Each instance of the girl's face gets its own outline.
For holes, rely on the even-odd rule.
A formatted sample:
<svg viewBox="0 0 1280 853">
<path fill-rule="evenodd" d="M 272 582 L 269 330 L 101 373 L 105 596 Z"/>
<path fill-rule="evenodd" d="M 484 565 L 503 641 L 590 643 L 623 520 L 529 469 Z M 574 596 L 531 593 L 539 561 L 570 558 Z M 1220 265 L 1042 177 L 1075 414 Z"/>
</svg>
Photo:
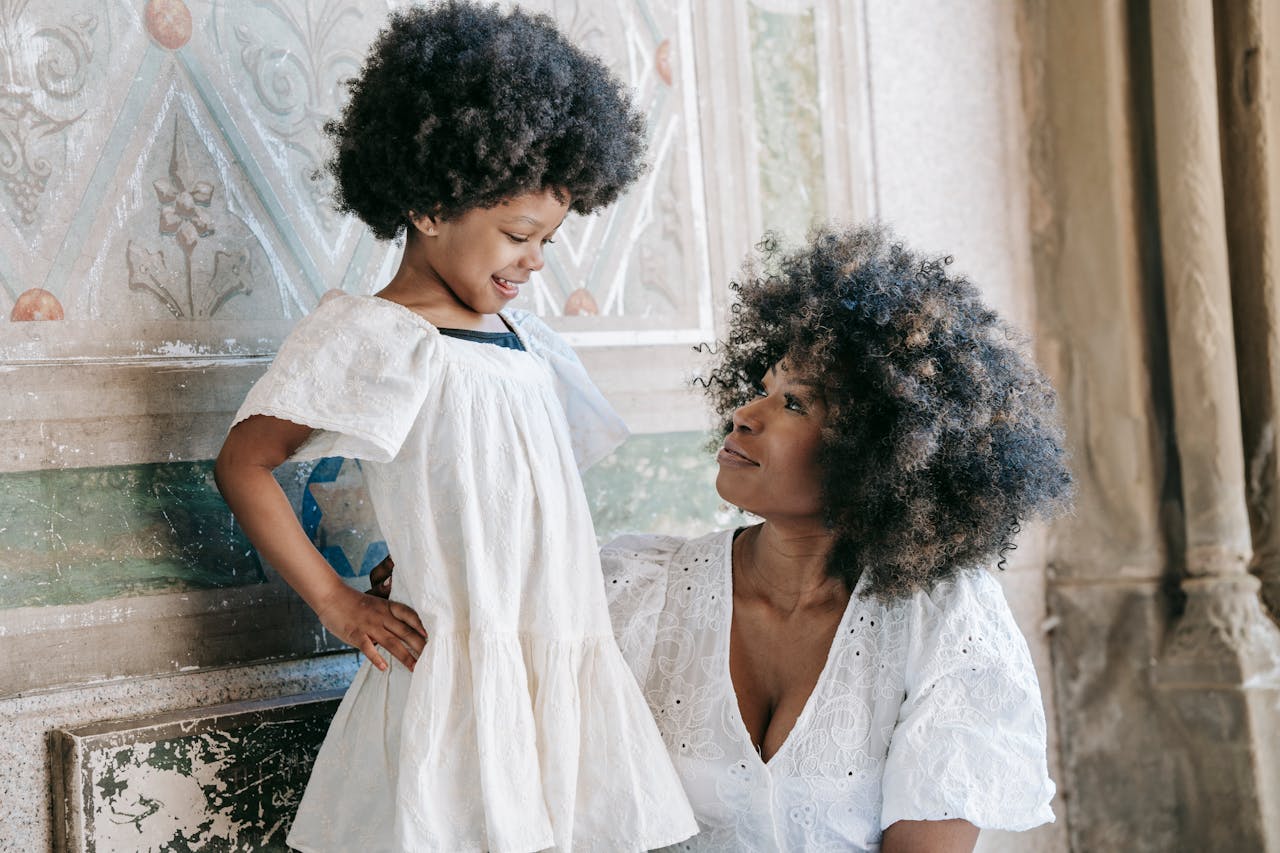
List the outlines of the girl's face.
<svg viewBox="0 0 1280 853">
<path fill-rule="evenodd" d="M 550 190 L 513 197 L 494 207 L 473 209 L 451 220 L 433 220 L 424 216 L 416 221 L 428 274 L 451 292 L 458 301 L 478 314 L 494 314 L 518 295 L 521 286 L 544 265 L 543 251 L 567 214 L 570 199 L 564 193 L 561 200 Z"/>
<path fill-rule="evenodd" d="M 716 483 L 718 493 L 729 502 L 763 518 L 778 521 L 785 519 L 821 519 L 823 511 L 821 496 L 821 473 L 818 458 L 827 410 L 820 387 L 788 369 L 785 362 L 778 362 L 763 378 L 755 398 L 733 413 L 733 427 L 717 456 L 719 471 Z"/>
</svg>

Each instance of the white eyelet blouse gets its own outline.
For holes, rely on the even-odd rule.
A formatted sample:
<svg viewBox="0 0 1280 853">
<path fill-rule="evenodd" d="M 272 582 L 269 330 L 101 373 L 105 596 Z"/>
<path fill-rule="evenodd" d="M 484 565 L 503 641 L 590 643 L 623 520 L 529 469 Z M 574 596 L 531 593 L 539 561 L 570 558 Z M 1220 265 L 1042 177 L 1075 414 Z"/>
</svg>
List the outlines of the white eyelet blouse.
<svg viewBox="0 0 1280 853">
<path fill-rule="evenodd" d="M 876 851 L 884 828 L 899 820 L 965 819 L 982 828 L 1022 830 L 1055 820 L 1049 804 L 1056 789 L 1047 774 L 1045 721 L 1039 688 L 1029 653 L 996 580 L 983 570 L 971 570 L 889 605 L 861 594 L 861 581 L 848 604 L 817 685 L 787 739 L 768 763 L 761 761 L 742 720 L 729 674 L 732 530 L 691 540 L 655 535 L 621 537 L 604 548 L 602 562 L 613 625 L 621 649 L 641 685 L 698 819 L 700 834 L 667 849 L 686 851 Z"/>
</svg>

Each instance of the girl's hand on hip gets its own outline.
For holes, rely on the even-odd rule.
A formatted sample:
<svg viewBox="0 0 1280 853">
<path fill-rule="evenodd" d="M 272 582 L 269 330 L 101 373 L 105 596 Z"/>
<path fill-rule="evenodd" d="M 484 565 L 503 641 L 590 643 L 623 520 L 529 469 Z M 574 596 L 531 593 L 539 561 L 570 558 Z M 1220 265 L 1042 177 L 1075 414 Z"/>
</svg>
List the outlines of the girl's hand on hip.
<svg viewBox="0 0 1280 853">
<path fill-rule="evenodd" d="M 412 671 L 425 645 L 427 634 L 416 612 L 408 606 L 362 593 L 340 584 L 315 610 L 325 628 L 341 640 L 361 651 L 380 670 L 387 670 L 387 663 L 374 646 L 380 646 Z"/>
</svg>

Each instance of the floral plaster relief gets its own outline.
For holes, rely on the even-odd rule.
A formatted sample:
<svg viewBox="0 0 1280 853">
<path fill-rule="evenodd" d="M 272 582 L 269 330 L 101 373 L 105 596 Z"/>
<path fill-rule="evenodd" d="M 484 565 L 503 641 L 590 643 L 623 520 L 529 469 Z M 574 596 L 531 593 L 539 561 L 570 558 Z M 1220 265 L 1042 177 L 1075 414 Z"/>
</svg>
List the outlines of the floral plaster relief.
<svg viewBox="0 0 1280 853">
<path fill-rule="evenodd" d="M 263 242 L 267 235 L 255 204 L 256 193 L 232 155 L 218 147 L 221 139 L 190 114 L 191 100 L 180 95 L 169 100 L 140 152 L 141 162 L 127 180 L 126 208 L 112 225 L 101 255 L 91 267 L 86 281 L 92 314 L 96 319 L 142 322 L 153 320 L 241 322 L 280 317 L 287 275 Z M 164 333 L 194 340 L 189 334 L 171 329 Z"/>
<path fill-rule="evenodd" d="M 248 250 L 214 251 L 213 276 L 201 287 L 199 299 L 193 269 L 193 259 L 202 239 L 214 235 L 216 228 L 206 210 L 211 204 L 215 188 L 212 182 L 196 177 L 175 121 L 172 150 L 167 176 L 155 180 L 152 185 L 160 205 L 159 233 L 172 237 L 183 258 L 183 275 L 170 270 L 164 249 L 149 251 L 130 239 L 127 248 L 130 290 L 151 295 L 179 319 L 211 318 L 234 296 L 252 293 Z"/>
</svg>

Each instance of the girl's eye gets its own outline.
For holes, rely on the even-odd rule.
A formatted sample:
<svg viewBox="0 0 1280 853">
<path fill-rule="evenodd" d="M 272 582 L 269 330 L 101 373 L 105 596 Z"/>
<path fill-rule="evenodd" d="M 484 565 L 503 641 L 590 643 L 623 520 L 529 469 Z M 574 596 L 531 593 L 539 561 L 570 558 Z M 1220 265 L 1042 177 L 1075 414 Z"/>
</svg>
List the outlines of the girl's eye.
<svg viewBox="0 0 1280 853">
<path fill-rule="evenodd" d="M 507 233 L 506 235 L 512 242 L 519 243 L 524 243 L 528 242 L 528 238 L 521 236 Z"/>
<path fill-rule="evenodd" d="M 760 397 L 767 397 L 768 393 L 762 384 L 757 383 L 752 385 L 752 390 L 755 396 Z"/>
<path fill-rule="evenodd" d="M 554 244 L 556 241 L 550 238 L 546 238 L 542 241 L 543 245 Z"/>
<path fill-rule="evenodd" d="M 804 414 L 806 411 L 802 402 L 797 398 L 789 394 L 784 396 L 785 403 L 784 407 L 797 413 Z"/>
</svg>

